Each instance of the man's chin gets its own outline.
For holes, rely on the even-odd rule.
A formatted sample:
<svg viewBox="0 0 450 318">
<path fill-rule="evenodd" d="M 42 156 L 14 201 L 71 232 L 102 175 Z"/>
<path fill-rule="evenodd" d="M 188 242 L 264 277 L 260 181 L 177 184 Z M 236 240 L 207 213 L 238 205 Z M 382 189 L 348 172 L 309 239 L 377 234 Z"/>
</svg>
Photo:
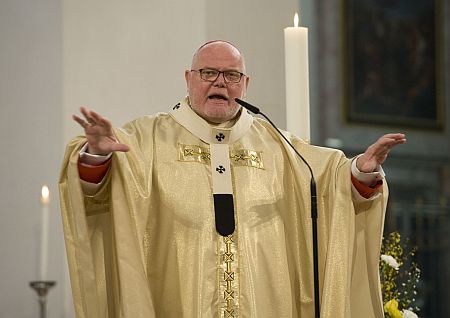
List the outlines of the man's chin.
<svg viewBox="0 0 450 318">
<path fill-rule="evenodd" d="M 202 108 L 194 107 L 192 108 L 198 115 L 207 121 L 213 124 L 220 124 L 228 121 L 233 119 L 238 113 L 239 108 L 233 108 L 228 105 L 228 100 L 224 104 L 216 103 L 211 103 L 207 102 Z"/>
</svg>

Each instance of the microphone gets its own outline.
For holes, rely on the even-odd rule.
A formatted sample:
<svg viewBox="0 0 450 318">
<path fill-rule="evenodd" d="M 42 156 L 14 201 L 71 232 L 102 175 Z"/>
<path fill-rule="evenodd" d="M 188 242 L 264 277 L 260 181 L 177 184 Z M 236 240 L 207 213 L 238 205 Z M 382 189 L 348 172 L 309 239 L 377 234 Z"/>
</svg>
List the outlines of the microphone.
<svg viewBox="0 0 450 318">
<path fill-rule="evenodd" d="M 267 120 L 269 120 L 265 115 L 261 113 L 259 108 L 248 103 L 238 98 L 235 98 L 235 101 L 242 106 L 250 111 L 255 114 L 260 114 L 264 116 Z M 277 128 L 269 121 L 276 130 Z"/>
<path fill-rule="evenodd" d="M 313 173 L 312 169 L 308 163 L 292 144 L 276 126 L 265 114 L 261 112 L 259 108 L 248 103 L 238 98 L 235 98 L 235 101 L 242 106 L 250 111 L 255 114 L 259 114 L 265 118 L 281 136 L 294 151 L 309 169 L 311 177 L 310 185 L 311 207 L 312 228 L 313 250 L 313 259 L 314 281 L 314 288 L 315 310 L 315 317 L 320 318 L 319 286 L 318 267 L 318 252 L 317 229 L 317 219 L 318 215 L 317 210 L 317 197 L 316 184 Z"/>
</svg>

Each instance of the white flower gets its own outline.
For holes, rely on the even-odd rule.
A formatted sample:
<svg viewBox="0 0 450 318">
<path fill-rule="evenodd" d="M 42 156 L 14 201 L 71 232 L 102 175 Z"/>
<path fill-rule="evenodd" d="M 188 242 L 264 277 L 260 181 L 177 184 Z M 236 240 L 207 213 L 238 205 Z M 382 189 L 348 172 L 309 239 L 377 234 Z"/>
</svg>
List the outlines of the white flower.
<svg viewBox="0 0 450 318">
<path fill-rule="evenodd" d="M 387 255 L 383 254 L 382 256 L 381 254 L 381 260 L 382 260 L 388 264 L 388 265 L 392 267 L 396 270 L 400 269 L 399 268 L 399 265 L 395 258 L 389 255 Z"/>
<path fill-rule="evenodd" d="M 403 310 L 403 318 L 418 318 L 418 316 L 413 312 L 409 310 Z"/>
</svg>

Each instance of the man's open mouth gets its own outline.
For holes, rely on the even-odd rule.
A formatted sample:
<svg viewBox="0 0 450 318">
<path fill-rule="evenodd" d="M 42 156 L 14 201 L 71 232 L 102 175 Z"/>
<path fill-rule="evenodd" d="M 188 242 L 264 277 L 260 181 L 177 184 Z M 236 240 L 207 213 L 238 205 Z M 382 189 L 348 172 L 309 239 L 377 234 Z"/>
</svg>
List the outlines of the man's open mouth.
<svg viewBox="0 0 450 318">
<path fill-rule="evenodd" d="M 228 101 L 228 98 L 226 96 L 219 94 L 213 94 L 209 96 L 208 95 L 208 99 L 217 100 L 223 100 Z"/>
</svg>

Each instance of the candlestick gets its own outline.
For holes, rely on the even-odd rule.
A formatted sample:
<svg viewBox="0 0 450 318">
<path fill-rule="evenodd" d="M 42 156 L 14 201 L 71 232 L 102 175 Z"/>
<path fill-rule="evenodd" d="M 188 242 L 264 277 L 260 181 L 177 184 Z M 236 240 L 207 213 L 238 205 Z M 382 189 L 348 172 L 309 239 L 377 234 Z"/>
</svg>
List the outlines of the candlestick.
<svg viewBox="0 0 450 318">
<path fill-rule="evenodd" d="M 287 130 L 310 143 L 310 115 L 309 92 L 309 79 L 308 56 L 308 29 L 304 27 L 298 27 L 299 20 L 297 12 L 294 17 L 294 27 L 288 27 L 284 29 L 285 49 L 285 68 L 286 90 L 286 103 L 287 125 Z"/>
<path fill-rule="evenodd" d="M 39 318 L 46 318 L 47 310 L 47 297 L 48 291 L 57 283 L 54 281 L 33 281 L 31 282 L 30 283 L 30 287 L 34 289 L 38 295 L 38 300 L 40 307 L 40 313 Z"/>
<path fill-rule="evenodd" d="M 49 224 L 49 207 L 50 199 L 48 186 L 44 185 L 41 191 L 41 205 L 42 209 L 41 228 L 41 247 L 40 270 L 40 280 L 45 282 L 47 278 L 48 256 L 48 246 Z"/>
</svg>

